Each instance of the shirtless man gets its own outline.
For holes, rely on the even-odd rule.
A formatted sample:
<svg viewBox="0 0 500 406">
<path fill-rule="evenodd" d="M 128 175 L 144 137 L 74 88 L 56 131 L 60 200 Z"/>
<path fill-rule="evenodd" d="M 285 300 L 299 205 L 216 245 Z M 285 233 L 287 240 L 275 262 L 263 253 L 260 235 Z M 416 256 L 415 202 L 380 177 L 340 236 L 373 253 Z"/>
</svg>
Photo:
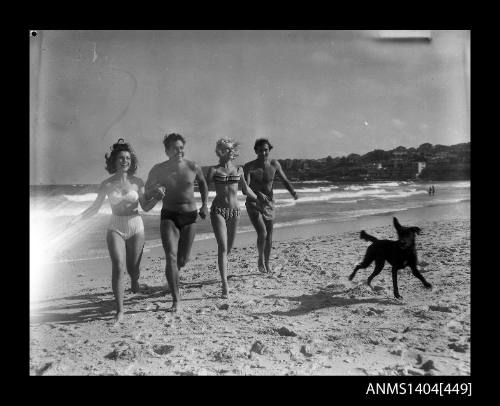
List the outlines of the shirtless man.
<svg viewBox="0 0 500 406">
<path fill-rule="evenodd" d="M 154 166 L 149 173 L 145 188 L 148 199 L 153 197 L 158 200 L 162 199 L 163 203 L 161 214 L 160 232 L 166 259 L 165 273 L 171 292 L 173 300 L 172 308 L 167 311 L 177 312 L 179 297 L 179 270 L 189 261 L 189 257 L 196 230 L 196 222 L 198 214 L 204 220 L 208 213 L 207 204 L 208 188 L 201 168 L 194 162 L 184 159 L 185 138 L 179 134 L 173 133 L 164 137 L 163 143 L 168 160 Z M 202 202 L 202 206 L 198 213 L 194 195 L 194 182 L 197 178 Z"/>
<path fill-rule="evenodd" d="M 272 241 L 274 214 L 273 183 L 276 172 L 281 177 L 283 183 L 294 199 L 298 199 L 297 193 L 289 182 L 279 162 L 274 159 L 269 159 L 269 153 L 273 147 L 267 139 L 262 138 L 255 141 L 254 150 L 257 155 L 257 159 L 244 165 L 244 173 L 245 179 L 250 188 L 254 191 L 258 198 L 257 202 L 251 200 L 247 197 L 246 203 L 245 203 L 248 215 L 257 233 L 258 263 L 258 267 L 261 272 L 271 272 L 269 262 L 272 245 Z"/>
</svg>

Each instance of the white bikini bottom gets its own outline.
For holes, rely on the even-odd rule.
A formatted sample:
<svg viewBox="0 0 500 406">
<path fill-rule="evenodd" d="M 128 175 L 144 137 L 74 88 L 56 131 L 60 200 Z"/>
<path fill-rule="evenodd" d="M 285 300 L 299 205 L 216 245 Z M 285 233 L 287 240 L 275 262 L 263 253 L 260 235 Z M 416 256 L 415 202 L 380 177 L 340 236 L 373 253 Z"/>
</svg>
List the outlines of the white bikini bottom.
<svg viewBox="0 0 500 406">
<path fill-rule="evenodd" d="M 144 227 L 142 217 L 138 214 L 133 215 L 129 216 L 119 216 L 112 214 L 107 229 L 113 231 L 117 233 L 125 240 L 130 238 L 136 234 L 140 232 L 144 232 Z"/>
</svg>

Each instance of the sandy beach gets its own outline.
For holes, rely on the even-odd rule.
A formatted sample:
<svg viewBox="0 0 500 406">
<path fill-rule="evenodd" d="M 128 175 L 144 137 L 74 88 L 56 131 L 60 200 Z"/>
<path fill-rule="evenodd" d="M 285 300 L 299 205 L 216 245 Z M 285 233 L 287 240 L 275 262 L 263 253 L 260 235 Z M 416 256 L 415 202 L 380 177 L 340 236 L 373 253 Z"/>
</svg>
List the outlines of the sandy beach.
<svg viewBox="0 0 500 406">
<path fill-rule="evenodd" d="M 110 259 L 99 259 L 49 265 L 44 267 L 44 284 L 33 291 L 30 306 L 30 375 L 470 375 L 470 202 L 404 211 L 396 214 L 402 224 L 420 226 L 424 232 L 416 238 L 421 271 L 434 288 L 426 291 L 408 268 L 399 272 L 398 282 L 402 300 L 394 300 L 389 266 L 373 281 L 374 290 L 366 286 L 366 278 L 373 269 L 360 270 L 352 283 L 347 278 L 354 266 L 359 263 L 369 243 L 358 238 L 361 228 L 379 238 L 396 239 L 396 234 L 392 224 L 392 214 L 365 217 L 350 221 L 276 229 L 272 257 L 272 275 L 258 273 L 256 264 L 255 232 L 240 233 L 229 261 L 230 299 L 220 299 L 221 286 L 218 272 L 215 240 L 198 241 L 194 245 L 191 261 L 181 273 L 181 311 L 175 315 L 164 311 L 171 306 L 171 294 L 165 295 L 164 254 L 161 247 L 151 248 L 144 253 L 140 283 L 145 287 L 140 294 L 133 294 L 127 289 L 125 296 L 125 321 L 119 325 L 113 325 L 114 302 L 111 287 Z"/>
</svg>

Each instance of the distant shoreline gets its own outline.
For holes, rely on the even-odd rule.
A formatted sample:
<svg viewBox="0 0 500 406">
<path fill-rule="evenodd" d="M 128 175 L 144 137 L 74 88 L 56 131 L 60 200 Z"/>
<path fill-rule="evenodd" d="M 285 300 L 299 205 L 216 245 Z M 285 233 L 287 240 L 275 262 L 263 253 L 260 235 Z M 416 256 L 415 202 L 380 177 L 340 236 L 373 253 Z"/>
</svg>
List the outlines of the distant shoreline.
<svg viewBox="0 0 500 406">
<path fill-rule="evenodd" d="M 471 181 L 470 177 L 466 178 L 446 179 L 376 179 L 376 178 L 364 180 L 354 179 L 332 180 L 322 178 L 306 179 L 290 178 L 288 179 L 292 182 L 326 182 L 342 184 L 351 183 L 358 183 L 365 184 L 363 183 L 382 182 L 410 182 L 419 183 L 440 182 Z M 100 183 L 92 184 L 86 184 L 71 183 L 67 184 L 30 184 L 29 188 L 48 187 L 98 187 Z M 277 183 L 281 183 L 281 179 L 277 179 L 273 182 Z"/>
</svg>

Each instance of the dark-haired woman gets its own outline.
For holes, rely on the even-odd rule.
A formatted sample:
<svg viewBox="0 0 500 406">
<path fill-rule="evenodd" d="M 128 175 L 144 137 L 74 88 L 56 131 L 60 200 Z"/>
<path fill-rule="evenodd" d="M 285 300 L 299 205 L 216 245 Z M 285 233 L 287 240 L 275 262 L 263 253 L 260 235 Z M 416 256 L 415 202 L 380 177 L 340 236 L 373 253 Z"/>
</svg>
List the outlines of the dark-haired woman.
<svg viewBox="0 0 500 406">
<path fill-rule="evenodd" d="M 112 264 L 112 288 L 117 306 L 115 321 L 119 323 L 123 318 L 124 274 L 126 269 L 131 278 L 131 290 L 135 293 L 139 291 L 140 264 L 145 240 L 143 221 L 137 210 L 139 202 L 144 211 L 148 211 L 155 206 L 157 200 L 153 199 L 146 201 L 144 194 L 144 182 L 134 175 L 137 169 L 138 159 L 129 144 L 125 143 L 123 139 L 119 139 L 111 148 L 111 154 L 105 154 L 106 162 L 106 169 L 112 176 L 106 179 L 100 184 L 97 197 L 91 206 L 73 220 L 72 224 L 96 214 L 107 196 L 111 207 L 112 213 L 107 229 L 106 240 Z"/>
</svg>

